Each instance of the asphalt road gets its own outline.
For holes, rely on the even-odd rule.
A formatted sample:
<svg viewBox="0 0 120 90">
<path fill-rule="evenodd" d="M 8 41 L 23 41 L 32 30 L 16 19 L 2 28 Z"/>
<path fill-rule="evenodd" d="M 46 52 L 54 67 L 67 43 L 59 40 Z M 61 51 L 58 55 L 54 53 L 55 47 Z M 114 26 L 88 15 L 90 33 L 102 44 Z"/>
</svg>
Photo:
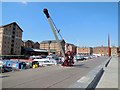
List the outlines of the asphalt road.
<svg viewBox="0 0 120 90">
<path fill-rule="evenodd" d="M 78 62 L 77 61 L 73 67 L 51 66 L 43 67 L 42 67 L 34 69 L 30 69 L 21 71 L 7 73 L 3 74 L 6 76 L 3 78 L 2 79 L 2 88 L 66 88 L 73 84 L 78 80 L 89 72 L 97 66 L 99 65 L 106 60 L 107 60 L 107 57 L 98 57 L 100 58 L 96 58 L 89 60 Z"/>
</svg>

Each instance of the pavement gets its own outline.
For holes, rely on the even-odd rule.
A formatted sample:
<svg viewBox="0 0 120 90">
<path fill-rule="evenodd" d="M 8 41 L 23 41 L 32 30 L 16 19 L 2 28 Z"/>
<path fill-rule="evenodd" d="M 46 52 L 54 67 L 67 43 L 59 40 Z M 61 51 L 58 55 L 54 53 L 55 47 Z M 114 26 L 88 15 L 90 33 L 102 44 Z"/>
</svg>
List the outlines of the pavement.
<svg viewBox="0 0 120 90">
<path fill-rule="evenodd" d="M 40 68 L 24 70 L 15 72 L 6 73 L 2 74 L 5 76 L 2 79 L 2 88 L 66 88 L 72 85 L 78 81 L 79 79 L 87 74 L 96 67 L 98 66 L 106 60 L 107 60 L 107 57 L 98 57 L 100 58 L 96 58 L 89 60 L 87 60 L 78 62 L 77 61 L 73 67 L 69 67 L 55 66 L 40 67 Z"/>
<path fill-rule="evenodd" d="M 96 88 L 118 88 L 118 57 L 112 57 L 112 58 L 109 63 L 107 67 L 106 67 L 104 72 Z M 119 60 L 119 62 L 120 62 L 120 61 Z"/>
</svg>

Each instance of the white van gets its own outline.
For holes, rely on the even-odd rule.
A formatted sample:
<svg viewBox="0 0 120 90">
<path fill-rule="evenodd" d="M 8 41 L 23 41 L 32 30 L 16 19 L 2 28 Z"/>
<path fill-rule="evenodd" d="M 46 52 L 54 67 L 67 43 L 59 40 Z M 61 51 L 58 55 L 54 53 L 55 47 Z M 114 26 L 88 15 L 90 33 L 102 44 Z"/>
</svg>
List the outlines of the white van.
<svg viewBox="0 0 120 90">
<path fill-rule="evenodd" d="M 38 61 L 39 62 L 39 66 L 45 66 L 50 65 L 48 66 L 53 65 L 57 65 L 57 64 L 56 60 L 48 58 L 43 58 L 39 57 L 41 58 L 37 57 L 35 57 L 34 56 L 33 61 Z"/>
</svg>

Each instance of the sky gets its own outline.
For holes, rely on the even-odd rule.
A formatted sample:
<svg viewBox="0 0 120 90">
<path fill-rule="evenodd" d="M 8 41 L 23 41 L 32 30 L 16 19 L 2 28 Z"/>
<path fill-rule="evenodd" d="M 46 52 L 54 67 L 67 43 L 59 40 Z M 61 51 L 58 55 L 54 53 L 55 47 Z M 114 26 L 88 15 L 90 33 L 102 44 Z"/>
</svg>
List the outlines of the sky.
<svg viewBox="0 0 120 90">
<path fill-rule="evenodd" d="M 56 2 L 30 2 L 3 2 L 2 5 L 2 25 L 8 24 L 12 22 L 17 22 L 17 23 L 23 30 L 23 40 L 31 40 L 40 42 L 44 40 L 51 40 L 55 39 L 54 35 L 51 29 L 46 17 L 43 12 L 43 9 L 46 8 L 48 9 L 49 13 L 57 27 L 59 29 L 62 36 L 67 43 L 71 43 L 81 47 L 84 46 L 94 47 L 104 45 L 102 46 L 107 46 L 108 37 L 108 33 L 110 36 L 111 46 L 115 45 L 116 47 L 118 44 L 118 3 L 116 2 L 70 2 L 62 2 L 64 3 Z"/>
</svg>

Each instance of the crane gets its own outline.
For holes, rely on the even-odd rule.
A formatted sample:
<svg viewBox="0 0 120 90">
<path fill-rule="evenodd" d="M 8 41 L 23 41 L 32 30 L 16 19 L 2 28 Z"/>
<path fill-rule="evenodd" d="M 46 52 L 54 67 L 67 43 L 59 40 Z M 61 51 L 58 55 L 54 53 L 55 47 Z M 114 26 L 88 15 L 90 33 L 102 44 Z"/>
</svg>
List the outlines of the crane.
<svg viewBox="0 0 120 90">
<path fill-rule="evenodd" d="M 64 59 L 64 61 L 62 65 L 63 66 L 73 66 L 74 63 L 73 58 L 73 53 L 69 51 L 66 53 L 64 53 L 62 46 L 57 35 L 56 31 L 57 31 L 61 38 L 63 39 L 61 34 L 58 32 L 61 30 L 58 30 L 55 24 L 49 14 L 47 9 L 45 8 L 43 11 L 47 18 L 51 28 L 52 28 L 53 33 L 56 39 L 56 43 L 57 42 L 61 52 Z M 55 30 L 55 29 L 56 29 L 57 30 Z"/>
<path fill-rule="evenodd" d="M 56 43 L 57 42 L 63 57 L 65 60 L 65 54 L 62 48 L 62 46 L 60 42 L 56 32 L 55 29 L 56 28 L 56 29 L 60 35 L 62 39 L 62 37 L 61 34 L 60 34 L 58 29 L 57 29 L 49 14 L 47 9 L 45 8 L 43 11 L 46 16 L 51 27 L 54 35 L 56 39 Z"/>
</svg>

